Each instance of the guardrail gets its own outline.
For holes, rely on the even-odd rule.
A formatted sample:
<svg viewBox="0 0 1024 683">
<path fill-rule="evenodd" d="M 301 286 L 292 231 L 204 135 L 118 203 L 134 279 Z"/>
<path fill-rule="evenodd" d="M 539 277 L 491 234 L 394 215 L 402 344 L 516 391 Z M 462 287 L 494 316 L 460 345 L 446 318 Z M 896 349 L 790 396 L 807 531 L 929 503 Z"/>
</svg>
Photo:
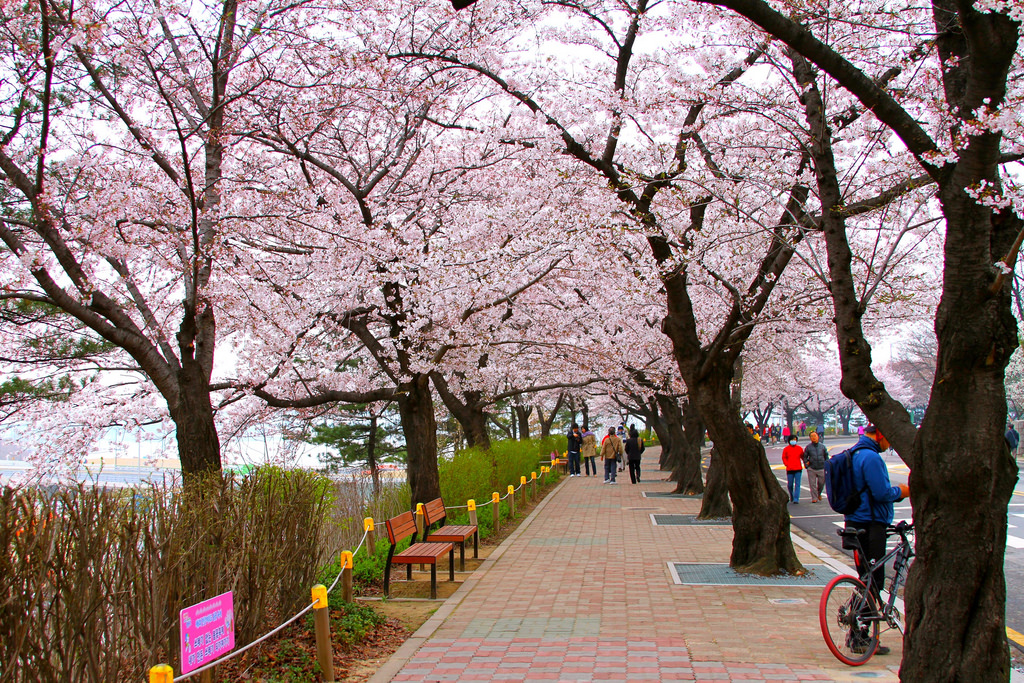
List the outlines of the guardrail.
<svg viewBox="0 0 1024 683">
<path fill-rule="evenodd" d="M 364 554 L 376 555 L 375 522 L 371 516 L 364 519 L 364 533 L 354 551 L 340 551 L 341 569 L 329 589 L 320 583 L 311 588 L 311 603 L 281 624 L 250 643 L 183 675 L 174 678 L 172 666 L 163 663 L 150 667 L 148 683 L 175 683 L 199 676 L 202 683 L 212 682 L 212 672 L 215 667 L 266 641 L 309 612 L 313 611 L 317 655 L 323 681 L 335 682 L 328 607 L 328 596 L 341 581 L 344 601 L 352 603 L 354 556 L 365 546 Z M 508 485 L 506 494 L 502 496 L 493 491 L 491 501 L 478 507 L 493 506 L 493 531 L 497 532 L 500 527 L 500 501 L 508 500 L 511 517 L 515 516 L 516 493 L 521 492 L 522 504 L 527 503 L 527 487 L 529 483 L 529 499 L 534 500 L 538 494 L 538 481 L 542 482 L 546 474 L 550 473 L 552 467 L 559 465 L 560 459 L 554 458 L 551 466 L 540 466 L 540 480 L 537 472 L 531 472 L 530 478 L 521 475 L 519 487 Z M 447 509 L 467 509 L 471 524 L 477 524 L 477 503 L 470 498 L 466 505 L 451 506 Z M 423 513 L 421 504 L 415 513 L 421 518 Z M 419 518 L 416 526 L 422 528 Z"/>
</svg>

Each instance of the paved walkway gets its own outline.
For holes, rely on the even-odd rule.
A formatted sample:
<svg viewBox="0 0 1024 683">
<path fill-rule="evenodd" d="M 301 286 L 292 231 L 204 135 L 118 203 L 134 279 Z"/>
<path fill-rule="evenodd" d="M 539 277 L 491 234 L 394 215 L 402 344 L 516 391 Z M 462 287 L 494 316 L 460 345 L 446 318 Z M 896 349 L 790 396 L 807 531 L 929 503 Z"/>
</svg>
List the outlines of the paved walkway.
<svg viewBox="0 0 1024 683">
<path fill-rule="evenodd" d="M 372 681 L 589 681 L 593 680 L 782 681 L 896 681 L 901 649 L 896 637 L 882 638 L 894 651 L 858 668 L 846 667 L 833 658 L 823 642 L 817 621 L 821 583 L 797 579 L 786 585 L 683 585 L 676 583 L 678 571 L 707 567 L 682 567 L 674 573 L 672 563 L 728 563 L 733 530 L 727 525 L 655 526 L 652 514 L 693 515 L 699 512 L 699 499 L 644 497 L 644 492 L 670 492 L 672 486 L 656 468 L 658 449 L 646 451 L 644 482 L 632 486 L 625 471 L 616 485 L 603 485 L 601 477 L 566 478 L 380 671 Z M 823 562 L 839 570 L 846 559 L 797 538 L 799 559 L 827 578 L 834 573 Z"/>
</svg>

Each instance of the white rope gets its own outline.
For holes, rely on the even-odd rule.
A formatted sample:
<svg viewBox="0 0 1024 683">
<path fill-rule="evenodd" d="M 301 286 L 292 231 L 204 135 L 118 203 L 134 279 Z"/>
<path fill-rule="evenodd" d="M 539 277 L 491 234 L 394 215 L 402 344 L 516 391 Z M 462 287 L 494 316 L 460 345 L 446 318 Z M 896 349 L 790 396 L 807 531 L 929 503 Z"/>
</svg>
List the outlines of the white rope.
<svg viewBox="0 0 1024 683">
<path fill-rule="evenodd" d="M 179 677 L 173 679 L 174 682 L 183 681 L 232 658 L 246 651 L 268 639 L 289 625 L 312 609 L 316 603 L 310 603 L 309 605 L 288 620 L 282 624 L 258 639 L 241 648 L 230 653 L 221 658 Z"/>
<path fill-rule="evenodd" d="M 341 569 L 338 575 L 327 591 L 329 594 L 333 591 L 344 572 L 344 569 Z M 368 530 L 365 530 L 362 538 L 356 548 L 352 553 L 354 563 L 354 558 L 359 549 L 363 544 L 368 534 Z"/>
<path fill-rule="evenodd" d="M 174 682 L 186 680 L 202 672 L 229 660 L 265 641 L 283 629 L 314 608 L 315 601 L 283 623 L 251 643 L 184 675 L 174 678 Z M 368 535 L 368 530 L 365 530 L 360 542 L 352 552 L 353 558 L 363 545 Z M 341 569 L 331 586 L 327 591 L 328 594 L 333 591 L 345 570 Z"/>
</svg>

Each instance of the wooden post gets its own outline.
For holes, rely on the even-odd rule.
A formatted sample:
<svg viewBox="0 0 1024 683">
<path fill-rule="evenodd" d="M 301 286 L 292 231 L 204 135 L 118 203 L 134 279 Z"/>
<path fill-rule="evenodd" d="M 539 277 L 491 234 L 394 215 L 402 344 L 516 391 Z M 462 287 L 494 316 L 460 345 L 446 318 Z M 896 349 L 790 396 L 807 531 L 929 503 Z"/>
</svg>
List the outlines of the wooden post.
<svg viewBox="0 0 1024 683">
<path fill-rule="evenodd" d="M 341 556 L 342 577 L 343 599 L 347 604 L 353 602 L 353 556 L 351 551 L 342 551 Z"/>
<path fill-rule="evenodd" d="M 417 503 L 416 507 L 415 518 L 418 539 L 420 542 L 424 541 L 426 536 L 425 529 L 425 512 L 423 503 Z M 419 571 L 425 571 L 425 565 L 421 563 Z"/>
<path fill-rule="evenodd" d="M 477 527 L 477 530 L 474 535 L 474 559 L 478 558 L 479 533 L 477 512 L 475 500 L 471 499 L 467 501 L 467 510 L 470 524 Z"/>
<path fill-rule="evenodd" d="M 537 495 L 537 472 L 531 472 L 531 498 L 536 501 Z"/>
<path fill-rule="evenodd" d="M 317 583 L 312 589 L 312 600 L 314 604 L 313 610 L 317 656 L 323 681 L 333 683 L 335 679 L 334 673 L 327 591 L 326 586 Z"/>
<path fill-rule="evenodd" d="M 214 672 L 217 667 L 212 667 L 205 670 L 200 673 L 200 683 L 213 683 L 214 679 Z"/>
<path fill-rule="evenodd" d="M 496 534 L 500 528 L 500 497 L 498 492 L 492 492 L 493 530 Z"/>
<path fill-rule="evenodd" d="M 364 529 L 367 535 L 366 537 L 367 551 L 370 556 L 376 556 L 375 536 L 374 521 L 372 517 L 368 517 L 364 519 Z"/>
<path fill-rule="evenodd" d="M 512 484 L 508 485 L 507 494 L 510 510 L 510 519 L 513 519 L 515 516 L 515 488 Z"/>
<path fill-rule="evenodd" d="M 172 667 L 166 664 L 159 664 L 149 668 L 149 683 L 173 683 L 173 671 Z"/>
<path fill-rule="evenodd" d="M 521 476 L 520 486 L 519 488 L 521 492 L 522 499 L 521 503 L 525 506 L 527 502 L 527 479 L 525 475 Z"/>
</svg>

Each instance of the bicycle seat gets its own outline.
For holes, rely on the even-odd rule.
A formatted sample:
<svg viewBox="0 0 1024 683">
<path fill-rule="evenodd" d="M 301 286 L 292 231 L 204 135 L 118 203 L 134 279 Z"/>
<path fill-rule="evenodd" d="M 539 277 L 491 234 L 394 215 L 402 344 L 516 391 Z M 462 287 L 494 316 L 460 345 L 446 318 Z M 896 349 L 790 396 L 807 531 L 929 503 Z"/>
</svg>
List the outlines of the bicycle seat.
<svg viewBox="0 0 1024 683">
<path fill-rule="evenodd" d="M 852 528 L 839 529 L 836 533 L 842 538 L 842 548 L 849 550 L 861 550 L 860 537 L 867 533 L 866 529 Z"/>
</svg>

